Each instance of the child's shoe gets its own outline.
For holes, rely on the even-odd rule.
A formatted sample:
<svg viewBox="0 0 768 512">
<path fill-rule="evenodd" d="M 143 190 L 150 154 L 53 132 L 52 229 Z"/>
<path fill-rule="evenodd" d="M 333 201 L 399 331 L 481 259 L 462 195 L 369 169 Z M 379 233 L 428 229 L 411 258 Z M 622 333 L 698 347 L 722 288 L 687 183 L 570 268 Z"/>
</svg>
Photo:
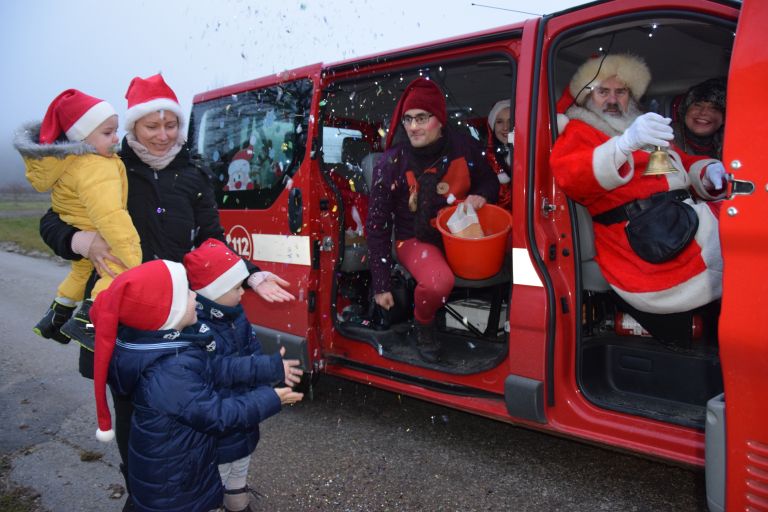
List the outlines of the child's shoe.
<svg viewBox="0 0 768 512">
<path fill-rule="evenodd" d="M 84 348 L 92 352 L 94 351 L 95 341 L 95 329 L 90 319 L 89 312 L 93 302 L 91 299 L 84 300 L 78 312 L 61 327 L 61 332 L 79 344 Z"/>
<path fill-rule="evenodd" d="M 35 326 L 33 330 L 36 334 L 42 337 L 55 340 L 60 343 L 65 344 L 69 343 L 70 338 L 60 332 L 61 327 L 71 318 L 76 306 L 67 306 L 54 300 L 45 315 Z"/>
</svg>

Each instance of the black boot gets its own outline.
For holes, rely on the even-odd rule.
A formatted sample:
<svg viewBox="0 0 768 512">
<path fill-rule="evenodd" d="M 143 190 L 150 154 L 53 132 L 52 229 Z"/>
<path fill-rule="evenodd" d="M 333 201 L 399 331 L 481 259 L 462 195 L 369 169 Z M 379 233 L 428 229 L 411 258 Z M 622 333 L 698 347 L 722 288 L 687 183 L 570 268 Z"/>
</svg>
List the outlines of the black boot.
<svg viewBox="0 0 768 512">
<path fill-rule="evenodd" d="M 432 324 L 421 324 L 415 321 L 416 347 L 419 354 L 424 361 L 430 363 L 437 363 L 440 358 L 440 346 L 434 337 L 434 329 Z"/>
<path fill-rule="evenodd" d="M 37 323 L 33 329 L 35 333 L 42 337 L 55 340 L 60 343 L 65 344 L 69 343 L 70 339 L 60 332 L 61 327 L 71 318 L 76 306 L 67 306 L 54 300 L 44 317 Z"/>
<path fill-rule="evenodd" d="M 84 300 L 78 312 L 61 327 L 61 332 L 76 342 L 89 351 L 94 351 L 95 339 L 95 332 L 94 327 L 90 319 L 89 312 L 93 302 L 91 299 Z"/>
</svg>

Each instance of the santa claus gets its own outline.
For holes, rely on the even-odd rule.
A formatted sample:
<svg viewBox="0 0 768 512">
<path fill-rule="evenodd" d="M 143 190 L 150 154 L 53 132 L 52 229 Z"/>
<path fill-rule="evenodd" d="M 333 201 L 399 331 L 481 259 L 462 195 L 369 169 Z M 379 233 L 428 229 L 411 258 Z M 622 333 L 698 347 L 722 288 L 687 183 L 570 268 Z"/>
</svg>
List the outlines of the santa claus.
<svg viewBox="0 0 768 512">
<path fill-rule="evenodd" d="M 594 219 L 596 260 L 609 283 L 618 296 L 638 311 L 657 314 L 669 314 L 689 311 L 717 300 L 721 295 L 722 260 L 720 251 L 716 200 L 724 196 L 725 169 L 718 160 L 690 156 L 669 145 L 674 136 L 669 119 L 655 113 L 641 113 L 637 101 L 645 94 L 651 79 L 649 68 L 640 58 L 626 54 L 591 57 L 576 71 L 564 95 L 573 98 L 560 123 L 561 133 L 554 146 L 550 161 L 556 181 L 569 197 L 585 206 Z M 628 225 L 646 222 L 653 230 L 655 222 L 663 223 L 663 216 L 640 219 L 640 215 L 659 203 L 664 203 L 658 211 L 667 210 L 670 203 L 682 213 L 691 230 L 688 240 L 672 240 L 678 247 L 657 257 L 649 256 L 628 233 Z M 676 172 L 660 175 L 644 175 L 650 151 L 657 148 L 666 148 Z M 655 240 L 646 240 L 645 244 L 655 250 Z"/>
</svg>

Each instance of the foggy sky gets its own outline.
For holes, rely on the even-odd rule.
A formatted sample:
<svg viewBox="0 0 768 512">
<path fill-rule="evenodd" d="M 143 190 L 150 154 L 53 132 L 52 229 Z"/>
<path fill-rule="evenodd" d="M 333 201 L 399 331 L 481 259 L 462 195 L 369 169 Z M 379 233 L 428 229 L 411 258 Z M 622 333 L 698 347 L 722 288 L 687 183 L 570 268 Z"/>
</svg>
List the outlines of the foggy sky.
<svg viewBox="0 0 768 512">
<path fill-rule="evenodd" d="M 333 62 L 500 26 L 533 17 L 529 15 L 472 5 L 468 0 L 365 0 L 361 1 L 337 0 L 318 1 L 308 0 L 261 1 L 225 0 L 202 3 L 177 0 L 149 1 L 70 0 L 66 2 L 50 0 L 9 0 L 0 3 L 0 149 L 0 185 L 24 181 L 22 160 L 11 145 L 13 133 L 22 123 L 41 120 L 50 101 L 66 88 L 76 88 L 112 103 L 122 120 L 126 108 L 124 93 L 133 76 L 147 77 L 160 71 L 174 91 L 188 114 L 194 93 L 318 62 Z M 480 0 L 475 3 L 544 14 L 582 3 L 578 0 Z"/>
</svg>

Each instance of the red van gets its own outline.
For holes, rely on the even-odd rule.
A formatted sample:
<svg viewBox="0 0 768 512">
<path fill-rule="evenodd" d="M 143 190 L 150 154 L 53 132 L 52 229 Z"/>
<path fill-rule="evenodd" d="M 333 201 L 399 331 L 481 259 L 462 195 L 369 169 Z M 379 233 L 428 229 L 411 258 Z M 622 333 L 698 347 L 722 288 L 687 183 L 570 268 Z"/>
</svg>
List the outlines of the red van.
<svg viewBox="0 0 768 512">
<path fill-rule="evenodd" d="M 708 498 L 711 510 L 768 510 L 768 324 L 754 307 L 768 291 L 762 233 L 768 236 L 768 189 L 762 149 L 768 130 L 761 119 L 763 87 L 768 81 L 768 51 L 762 34 L 768 24 L 768 4 L 757 0 L 613 0 L 596 2 L 508 26 L 332 64 L 316 64 L 198 94 L 193 101 L 189 141 L 195 160 L 212 175 L 229 243 L 243 256 L 290 281 L 297 302 L 269 305 L 250 292 L 242 300 L 266 348 L 282 345 L 303 362 L 309 388 L 316 375 L 327 373 L 515 424 L 680 463 L 706 467 Z M 618 308 L 593 257 L 591 218 L 556 186 L 548 158 L 558 134 L 558 102 L 578 65 L 592 55 L 628 52 L 644 57 L 654 76 L 642 105 L 670 116 L 686 89 L 710 77 L 728 77 L 724 164 L 733 176 L 720 218 L 725 267 L 724 292 L 717 343 L 695 340 L 687 347 L 671 347 L 650 336 Z M 419 75 L 431 78 L 446 92 L 450 124 L 488 147 L 487 115 L 498 99 L 512 99 L 512 225 L 509 250 L 499 274 L 483 280 L 459 279 L 436 324 L 445 354 L 437 364 L 423 361 L 402 333 L 412 314 L 412 278 L 396 265 L 392 280 L 401 306 L 386 316 L 372 308 L 364 224 L 373 165 L 381 153 L 394 107 L 405 86 Z"/>
</svg>

